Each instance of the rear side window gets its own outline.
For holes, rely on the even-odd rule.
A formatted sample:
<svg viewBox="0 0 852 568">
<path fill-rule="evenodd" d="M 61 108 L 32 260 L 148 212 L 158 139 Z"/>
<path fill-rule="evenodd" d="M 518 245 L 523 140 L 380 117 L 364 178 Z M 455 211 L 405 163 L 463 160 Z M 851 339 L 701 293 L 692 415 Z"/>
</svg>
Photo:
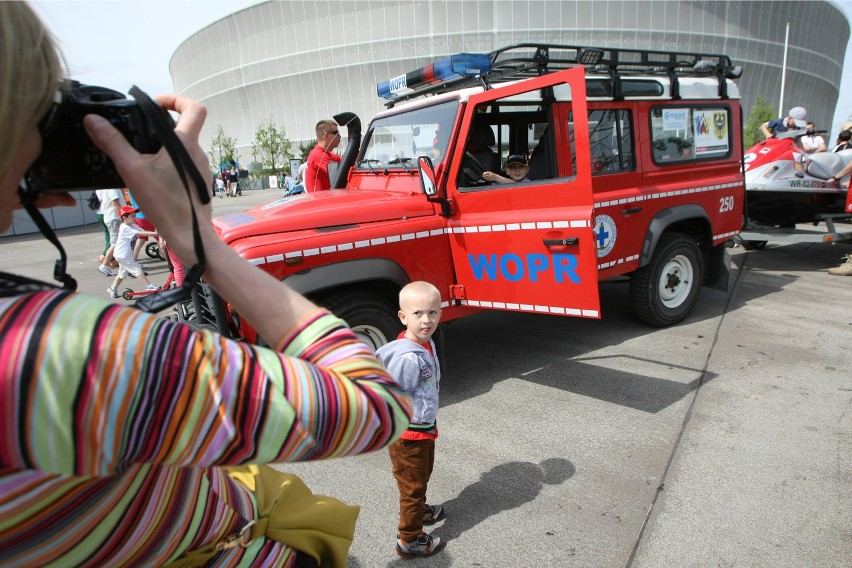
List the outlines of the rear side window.
<svg viewBox="0 0 852 568">
<path fill-rule="evenodd" d="M 723 158 L 730 155 L 733 146 L 729 108 L 706 106 L 698 107 L 681 106 L 677 107 L 654 107 L 651 112 L 652 152 L 654 162 L 659 165 L 680 163 Z"/>
<path fill-rule="evenodd" d="M 626 110 L 609 109 L 588 111 L 588 119 L 592 174 L 596 175 L 629 171 L 635 170 L 635 161 L 632 132 L 632 119 L 630 111 Z"/>
<path fill-rule="evenodd" d="M 589 144 L 592 175 L 601 175 L 627 172 L 636 170 L 631 110 L 623 109 L 602 109 L 588 111 Z M 573 146 L 573 113 L 569 113 L 569 129 Z M 572 165 L 576 172 L 576 154 L 572 149 Z"/>
</svg>

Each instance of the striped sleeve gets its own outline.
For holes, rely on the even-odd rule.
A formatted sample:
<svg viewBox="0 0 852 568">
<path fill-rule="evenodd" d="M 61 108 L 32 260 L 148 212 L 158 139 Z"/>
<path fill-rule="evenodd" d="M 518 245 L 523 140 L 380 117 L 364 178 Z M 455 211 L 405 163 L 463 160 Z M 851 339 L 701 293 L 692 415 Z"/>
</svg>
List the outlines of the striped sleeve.
<svg viewBox="0 0 852 568">
<path fill-rule="evenodd" d="M 279 351 L 252 346 L 84 295 L 45 291 L 0 299 L 0 380 L 4 381 L 0 402 L 3 425 L 0 452 L 3 467 L 37 469 L 50 473 L 103 476 L 135 464 L 192 465 L 220 465 L 311 460 L 373 451 L 390 443 L 409 425 L 411 400 L 391 379 L 371 351 L 339 320 L 321 308 L 308 315 L 281 343 Z"/>
</svg>

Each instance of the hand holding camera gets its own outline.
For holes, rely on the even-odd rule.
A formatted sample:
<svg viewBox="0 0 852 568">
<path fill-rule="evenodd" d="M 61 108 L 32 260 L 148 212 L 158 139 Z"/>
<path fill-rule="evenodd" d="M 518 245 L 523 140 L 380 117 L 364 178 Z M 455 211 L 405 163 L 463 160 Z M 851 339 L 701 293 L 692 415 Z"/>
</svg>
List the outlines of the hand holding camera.
<svg viewBox="0 0 852 568">
<path fill-rule="evenodd" d="M 114 90 L 98 86 L 82 85 L 76 81 L 65 80 L 56 95 L 56 103 L 39 125 L 42 137 L 42 152 L 28 173 L 37 191 L 51 193 L 79 190 L 105 189 L 126 186 L 110 159 L 93 144 L 83 127 L 83 118 L 89 114 L 101 115 L 121 133 L 139 153 L 156 153 L 162 146 L 162 140 L 153 125 L 146 119 L 137 102 Z M 168 112 L 162 110 L 163 116 L 170 128 L 174 128 L 174 122 Z"/>
<path fill-rule="evenodd" d="M 170 155 L 165 148 L 159 148 L 155 153 L 145 152 L 154 146 L 152 138 L 141 140 L 127 135 L 126 129 L 116 128 L 108 116 L 99 113 L 85 116 L 83 124 L 91 144 L 106 156 L 122 183 L 132 188 L 142 188 L 134 194 L 144 212 L 165 236 L 179 257 L 190 267 L 197 259 L 191 228 L 193 208 L 198 216 L 198 227 L 205 247 L 219 243 L 211 224 L 211 209 L 205 183 L 204 194 L 208 199 L 203 203 L 194 186 L 190 175 L 187 180 L 190 185 L 189 198 Z M 198 144 L 199 133 L 206 117 L 206 109 L 198 103 L 182 96 L 171 95 L 157 98 L 164 112 L 172 110 L 182 115 L 173 132 L 187 151 L 197 172 L 208 172 L 207 156 Z M 130 132 L 134 136 L 145 130 L 136 129 Z"/>
</svg>

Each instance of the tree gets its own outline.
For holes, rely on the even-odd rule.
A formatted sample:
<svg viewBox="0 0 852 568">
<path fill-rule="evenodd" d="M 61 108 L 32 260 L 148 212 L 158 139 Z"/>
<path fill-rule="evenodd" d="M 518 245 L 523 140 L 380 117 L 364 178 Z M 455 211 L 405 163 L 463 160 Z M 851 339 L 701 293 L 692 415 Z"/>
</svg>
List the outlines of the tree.
<svg viewBox="0 0 852 568">
<path fill-rule="evenodd" d="M 291 153 L 292 142 L 287 138 L 283 126 L 279 129 L 272 121 L 271 117 L 263 121 L 256 131 L 252 149 L 254 158 L 260 162 L 267 173 L 274 174 L 280 174 L 282 168 L 286 163 L 287 157 Z"/>
<path fill-rule="evenodd" d="M 744 148 L 749 148 L 764 138 L 763 133 L 759 130 L 761 125 L 777 117 L 773 108 L 769 106 L 762 96 L 758 95 L 755 103 L 750 110 L 750 115 L 746 123 L 743 133 L 743 140 Z"/>
<path fill-rule="evenodd" d="M 307 161 L 307 158 L 311 150 L 315 147 L 316 143 L 310 142 L 305 143 L 301 143 L 298 148 L 299 152 L 299 157 L 303 163 Z"/>
<path fill-rule="evenodd" d="M 211 142 L 211 147 L 210 151 L 211 159 L 211 165 L 218 169 L 223 162 L 230 162 L 236 160 L 236 139 L 225 135 L 223 127 L 218 124 L 216 134 Z"/>
</svg>

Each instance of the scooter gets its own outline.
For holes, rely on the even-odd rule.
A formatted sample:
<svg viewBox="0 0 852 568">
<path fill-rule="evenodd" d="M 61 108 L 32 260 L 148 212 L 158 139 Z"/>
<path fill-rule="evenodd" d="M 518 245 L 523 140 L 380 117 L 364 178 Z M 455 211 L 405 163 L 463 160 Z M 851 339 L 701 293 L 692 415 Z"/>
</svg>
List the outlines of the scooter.
<svg viewBox="0 0 852 568">
<path fill-rule="evenodd" d="M 153 290 L 145 290 L 135 291 L 127 287 L 122 293 L 122 298 L 126 300 L 130 300 L 163 291 L 177 286 L 174 277 L 174 266 L 166 253 L 166 259 L 169 271 L 167 279 L 161 289 Z"/>
</svg>

